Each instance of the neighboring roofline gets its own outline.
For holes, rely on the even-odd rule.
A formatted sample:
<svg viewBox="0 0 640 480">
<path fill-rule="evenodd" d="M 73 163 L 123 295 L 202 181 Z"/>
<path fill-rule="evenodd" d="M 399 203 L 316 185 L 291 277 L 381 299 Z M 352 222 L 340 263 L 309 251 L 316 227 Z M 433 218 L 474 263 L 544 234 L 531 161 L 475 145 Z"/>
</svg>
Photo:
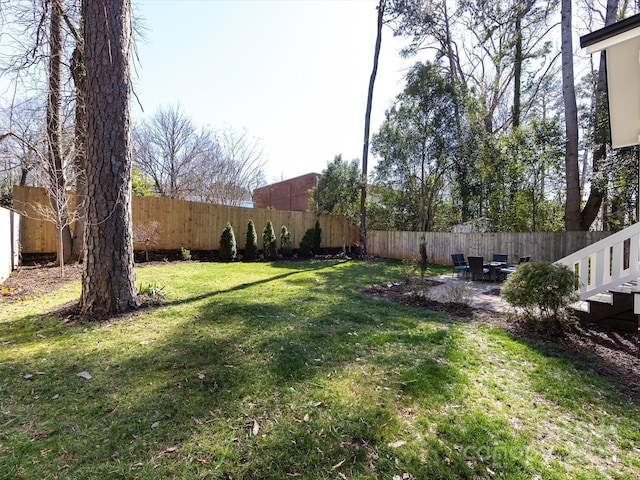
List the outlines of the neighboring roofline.
<svg viewBox="0 0 640 480">
<path fill-rule="evenodd" d="M 257 187 L 254 191 L 260 191 L 260 190 L 272 188 L 278 185 L 288 183 L 305 177 L 309 177 L 313 176 L 317 179 L 323 175 L 313 172 L 309 173 L 277 182 L 266 185 L 261 187 Z"/>
<path fill-rule="evenodd" d="M 594 45 L 611 39 L 614 37 L 619 36 L 636 28 L 640 27 L 640 13 L 632 16 L 580 37 L 580 44 L 581 48 L 590 47 L 594 46 Z M 609 45 L 604 45 L 596 49 L 590 49 L 591 53 L 604 49 Z M 611 44 L 619 42 L 612 41 Z"/>
</svg>

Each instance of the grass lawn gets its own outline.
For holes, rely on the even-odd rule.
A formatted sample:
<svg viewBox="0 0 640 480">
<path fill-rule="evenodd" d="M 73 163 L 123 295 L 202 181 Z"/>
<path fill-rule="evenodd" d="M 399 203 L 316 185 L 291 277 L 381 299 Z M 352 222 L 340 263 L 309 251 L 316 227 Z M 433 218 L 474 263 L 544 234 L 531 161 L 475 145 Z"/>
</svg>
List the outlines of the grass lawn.
<svg viewBox="0 0 640 480">
<path fill-rule="evenodd" d="M 266 264 L 175 263 L 137 268 L 138 283 L 163 287 L 167 297 L 165 305 L 102 323 L 69 324 L 47 313 L 80 296 L 79 281 L 44 296 L 0 306 L 0 479 L 287 479 L 456 479 L 461 478 L 556 479 L 640 478 L 640 408 L 618 394 L 612 381 L 593 373 L 585 366 L 546 351 L 543 346 L 515 338 L 499 329 L 365 296 L 358 292 L 371 281 L 367 263 L 340 261 Z M 375 265 L 376 282 L 397 280 L 401 277 L 402 264 L 390 262 Z"/>
</svg>

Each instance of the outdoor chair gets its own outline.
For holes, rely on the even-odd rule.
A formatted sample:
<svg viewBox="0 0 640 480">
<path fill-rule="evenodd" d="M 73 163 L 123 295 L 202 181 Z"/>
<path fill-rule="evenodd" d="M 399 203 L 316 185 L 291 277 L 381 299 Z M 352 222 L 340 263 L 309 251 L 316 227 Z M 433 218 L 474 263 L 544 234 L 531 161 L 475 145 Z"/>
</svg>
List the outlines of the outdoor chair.
<svg viewBox="0 0 640 480">
<path fill-rule="evenodd" d="M 495 254 L 494 252 L 493 257 L 493 262 L 498 262 L 507 263 L 508 261 L 508 254 Z"/>
<path fill-rule="evenodd" d="M 486 276 L 490 274 L 490 269 L 484 266 L 484 258 L 480 257 L 470 256 L 468 259 L 468 264 L 469 266 L 468 271 L 471 275 L 471 279 L 475 281 L 476 276 L 480 275 L 481 281 L 489 277 Z"/>
<path fill-rule="evenodd" d="M 453 265 L 454 273 L 457 273 L 459 277 L 459 275 L 464 272 L 466 278 L 468 268 L 468 264 L 464 257 L 464 254 L 460 253 L 458 254 L 451 254 L 452 261 Z"/>
<path fill-rule="evenodd" d="M 504 279 L 505 278 L 510 274 L 516 271 L 517 265 L 513 265 L 515 266 L 511 266 L 504 268 L 500 269 L 500 272 Z M 532 257 L 528 256 L 522 256 L 524 257 L 520 257 L 518 264 L 519 265 L 523 263 L 528 263 Z"/>
</svg>

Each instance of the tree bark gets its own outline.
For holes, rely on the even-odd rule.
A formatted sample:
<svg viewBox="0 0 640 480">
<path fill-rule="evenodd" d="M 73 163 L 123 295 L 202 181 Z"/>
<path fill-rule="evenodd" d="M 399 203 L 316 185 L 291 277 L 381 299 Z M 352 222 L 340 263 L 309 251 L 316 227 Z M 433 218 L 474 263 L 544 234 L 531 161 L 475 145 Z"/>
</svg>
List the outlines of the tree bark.
<svg viewBox="0 0 640 480">
<path fill-rule="evenodd" d="M 61 270 L 71 255 L 71 236 L 68 221 L 68 205 L 64 198 L 66 183 L 62 154 L 62 125 L 61 121 L 63 76 L 62 71 L 63 36 L 62 21 L 62 7 L 58 0 L 53 0 L 51 4 L 49 42 L 50 49 L 49 64 L 48 93 L 46 112 L 49 172 L 49 195 L 57 230 L 60 230 L 57 255 L 57 260 Z"/>
<path fill-rule="evenodd" d="M 609 142 L 609 132 L 607 127 L 609 123 L 606 102 L 607 88 L 605 52 L 601 52 L 600 58 L 595 97 L 594 153 L 590 194 L 581 214 L 581 222 L 584 230 L 588 230 L 597 217 L 607 190 L 605 180 L 598 175 L 602 170 L 602 163 L 607 154 L 607 146 Z M 618 0 L 608 0 L 605 21 L 605 27 L 616 21 L 618 5 Z M 605 218 L 604 225 L 608 223 Z"/>
<path fill-rule="evenodd" d="M 377 34 L 374 55 L 374 62 L 368 89 L 367 104 L 365 116 L 365 123 L 362 164 L 362 176 L 360 218 L 360 246 L 362 255 L 366 255 L 367 251 L 366 242 L 367 238 L 366 229 L 366 198 L 368 178 L 368 157 L 370 133 L 370 123 L 373 96 L 373 92 L 378 65 L 379 56 L 381 45 L 383 21 L 386 0 L 379 0 L 378 8 L 377 27 Z"/>
<path fill-rule="evenodd" d="M 131 28 L 131 0 L 111 0 L 107 2 L 97 2 L 93 0 L 83 0 L 85 46 L 87 135 L 85 144 L 87 183 L 87 222 L 85 236 L 86 249 L 83 270 L 81 308 L 82 312 L 105 313 L 115 313 L 127 310 L 136 306 L 136 297 L 131 218 L 131 189 L 130 108 L 131 84 L 129 67 Z"/>
<path fill-rule="evenodd" d="M 76 202 L 77 216 L 74 230 L 72 246 L 72 258 L 80 263 L 84 258 L 84 239 L 86 220 L 86 210 L 85 212 L 87 185 L 85 158 L 86 126 L 87 121 L 85 104 L 86 72 L 83 55 L 84 45 L 83 32 L 76 40 L 76 46 L 73 53 L 70 67 L 76 90 L 75 121 L 74 141 L 75 149 L 74 168 L 76 172 Z M 81 18 L 81 27 L 83 21 Z"/>
<path fill-rule="evenodd" d="M 577 108 L 575 90 L 573 66 L 572 25 L 572 13 L 571 0 L 562 0 L 561 15 L 561 34 L 562 74 L 563 96 L 565 115 L 565 130 L 566 134 L 565 157 L 566 180 L 565 227 L 566 231 L 582 231 L 580 208 L 581 195 L 579 185 L 578 154 L 578 131 Z"/>
</svg>

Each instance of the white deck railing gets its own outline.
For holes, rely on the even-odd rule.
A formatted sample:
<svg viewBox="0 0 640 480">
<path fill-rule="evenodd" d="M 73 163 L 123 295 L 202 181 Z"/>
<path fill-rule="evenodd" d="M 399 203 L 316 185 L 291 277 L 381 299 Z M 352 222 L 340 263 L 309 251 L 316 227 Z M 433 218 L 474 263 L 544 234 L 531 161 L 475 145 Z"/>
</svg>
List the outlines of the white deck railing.
<svg viewBox="0 0 640 480">
<path fill-rule="evenodd" d="M 638 279 L 640 275 L 640 222 L 627 228 L 557 261 L 556 263 L 566 265 L 577 273 L 579 280 L 578 292 L 582 300 L 627 282 Z"/>
</svg>

